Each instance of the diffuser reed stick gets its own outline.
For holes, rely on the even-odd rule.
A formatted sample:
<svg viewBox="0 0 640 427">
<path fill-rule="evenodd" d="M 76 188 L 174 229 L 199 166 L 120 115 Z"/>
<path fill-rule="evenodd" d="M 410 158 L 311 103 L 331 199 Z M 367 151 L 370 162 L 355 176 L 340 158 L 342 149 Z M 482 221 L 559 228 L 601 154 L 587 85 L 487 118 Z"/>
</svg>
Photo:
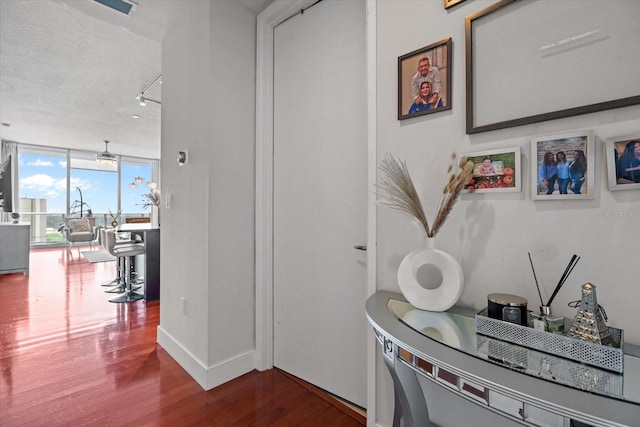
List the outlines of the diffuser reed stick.
<svg viewBox="0 0 640 427">
<path fill-rule="evenodd" d="M 528 255 L 534 278 L 537 289 L 539 296 L 541 305 L 544 305 L 540 289 L 537 279 L 536 272 L 535 274 L 535 269 L 533 265 L 531 256 L 529 252 L 528 251 Z"/>
<path fill-rule="evenodd" d="M 557 294 L 566 281 L 566 280 L 581 257 L 574 254 L 566 268 L 548 302 L 545 306 L 551 306 L 551 304 Z"/>
</svg>

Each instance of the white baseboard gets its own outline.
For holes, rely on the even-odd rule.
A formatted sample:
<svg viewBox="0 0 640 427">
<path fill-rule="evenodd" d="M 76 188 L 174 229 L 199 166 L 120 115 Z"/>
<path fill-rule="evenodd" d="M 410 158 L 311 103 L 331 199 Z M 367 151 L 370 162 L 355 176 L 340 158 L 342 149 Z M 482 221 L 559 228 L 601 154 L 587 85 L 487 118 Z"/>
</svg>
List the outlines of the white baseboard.
<svg viewBox="0 0 640 427">
<path fill-rule="evenodd" d="M 203 389 L 209 390 L 255 369 L 255 351 L 253 350 L 246 352 L 211 366 L 207 366 L 193 354 L 185 348 L 159 325 L 157 328 L 157 343 L 165 349 L 176 361 L 182 367 L 186 370 Z"/>
<path fill-rule="evenodd" d="M 208 387 L 204 389 L 208 390 L 240 376 L 255 369 L 255 349 L 241 354 L 237 355 L 208 368 L 206 374 Z"/>
</svg>

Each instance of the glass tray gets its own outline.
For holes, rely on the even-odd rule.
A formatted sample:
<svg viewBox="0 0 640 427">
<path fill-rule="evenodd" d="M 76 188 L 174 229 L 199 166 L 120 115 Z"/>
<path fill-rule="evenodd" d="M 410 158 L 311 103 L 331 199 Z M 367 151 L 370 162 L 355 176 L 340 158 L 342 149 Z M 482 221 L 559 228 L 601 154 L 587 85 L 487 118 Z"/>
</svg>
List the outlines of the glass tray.
<svg viewBox="0 0 640 427">
<path fill-rule="evenodd" d="M 558 334 L 551 333 L 487 317 L 487 308 L 476 315 L 476 329 L 477 333 L 488 336 L 551 354 L 619 373 L 623 372 L 624 353 L 623 348 L 623 330 L 609 327 L 610 332 L 614 342 L 614 346 L 606 346 Z M 565 318 L 565 330 L 569 330 L 572 321 Z"/>
</svg>

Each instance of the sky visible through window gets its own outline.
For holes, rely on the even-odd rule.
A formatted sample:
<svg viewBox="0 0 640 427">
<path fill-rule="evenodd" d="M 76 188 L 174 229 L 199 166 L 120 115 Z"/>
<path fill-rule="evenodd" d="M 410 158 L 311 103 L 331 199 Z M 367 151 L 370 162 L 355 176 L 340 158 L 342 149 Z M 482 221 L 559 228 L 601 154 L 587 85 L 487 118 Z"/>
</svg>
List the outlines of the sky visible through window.
<svg viewBox="0 0 640 427">
<path fill-rule="evenodd" d="M 58 154 L 40 153 L 20 153 L 18 157 L 19 189 L 19 198 L 27 198 L 46 199 L 46 212 L 51 213 L 64 213 L 66 209 L 66 175 L 67 159 L 65 153 Z M 70 202 L 73 206 L 75 201 L 80 201 L 80 193 L 77 188 L 82 191 L 83 210 L 90 208 L 94 214 L 99 214 L 117 211 L 117 172 L 112 172 L 72 168 L 70 174 Z M 151 163 L 130 163 L 123 161 L 121 165 L 121 209 L 123 213 L 132 213 L 149 214 L 149 209 L 142 209 L 146 199 L 143 194 L 151 192 L 146 183 L 151 180 L 152 168 Z M 138 184 L 133 188 L 129 187 L 136 177 L 142 178 L 143 182 Z"/>
</svg>

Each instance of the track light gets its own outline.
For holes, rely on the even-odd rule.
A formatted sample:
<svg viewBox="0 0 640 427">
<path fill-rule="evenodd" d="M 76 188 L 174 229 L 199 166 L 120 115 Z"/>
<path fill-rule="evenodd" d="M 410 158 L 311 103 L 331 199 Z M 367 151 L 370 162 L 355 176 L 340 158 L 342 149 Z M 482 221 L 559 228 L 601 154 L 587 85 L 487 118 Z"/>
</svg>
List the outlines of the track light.
<svg viewBox="0 0 640 427">
<path fill-rule="evenodd" d="M 154 84 L 159 80 L 162 75 L 163 74 L 159 74 L 156 78 L 149 83 L 137 96 L 136 98 L 141 106 L 146 106 L 148 101 L 149 102 L 155 103 L 161 106 L 161 102 L 153 99 L 148 98 L 145 96 L 145 92 Z"/>
<path fill-rule="evenodd" d="M 156 100 L 145 97 L 143 93 L 140 93 L 136 98 L 141 106 L 146 106 L 148 101 L 156 104 L 161 105 L 161 102 Z"/>
</svg>

